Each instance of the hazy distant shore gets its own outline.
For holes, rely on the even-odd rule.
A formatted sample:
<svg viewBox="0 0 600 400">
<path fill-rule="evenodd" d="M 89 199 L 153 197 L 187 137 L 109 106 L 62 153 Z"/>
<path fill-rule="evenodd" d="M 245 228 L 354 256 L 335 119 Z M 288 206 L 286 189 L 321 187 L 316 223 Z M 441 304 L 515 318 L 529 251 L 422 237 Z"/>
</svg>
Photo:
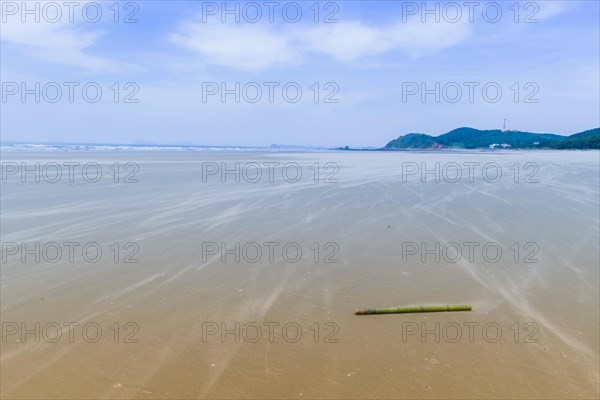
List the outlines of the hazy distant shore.
<svg viewBox="0 0 600 400">
<path fill-rule="evenodd" d="M 5 151 L 151 151 L 161 150 L 182 151 L 273 151 L 277 152 L 296 151 L 435 151 L 477 150 L 595 150 L 600 149 L 600 128 L 591 129 L 568 136 L 561 136 L 557 134 L 494 130 L 481 130 L 470 128 L 459 128 L 438 136 L 432 136 L 420 133 L 410 133 L 388 142 L 384 147 L 333 147 L 289 145 L 273 144 L 269 146 L 218 146 L 202 145 L 128 144 L 72 143 L 41 143 L 7 142 L 0 143 L 0 150 Z"/>
</svg>

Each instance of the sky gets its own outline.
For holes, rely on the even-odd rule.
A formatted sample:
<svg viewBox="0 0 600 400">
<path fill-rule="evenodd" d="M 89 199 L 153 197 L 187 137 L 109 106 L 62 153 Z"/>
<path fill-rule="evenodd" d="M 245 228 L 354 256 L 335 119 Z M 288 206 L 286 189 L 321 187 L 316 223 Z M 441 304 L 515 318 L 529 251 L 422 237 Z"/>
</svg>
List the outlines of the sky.
<svg viewBox="0 0 600 400">
<path fill-rule="evenodd" d="M 148 1 L 109 1 L 1 1 L 0 52 L 1 103 L 0 130 L 2 141 L 39 142 L 261 146 L 280 144 L 315 146 L 382 146 L 395 137 L 413 132 L 437 135 L 462 126 L 489 129 L 511 129 L 567 135 L 600 126 L 600 10 L 598 1 L 459 1 L 455 2 L 371 1 L 258 1 L 254 2 Z"/>
</svg>

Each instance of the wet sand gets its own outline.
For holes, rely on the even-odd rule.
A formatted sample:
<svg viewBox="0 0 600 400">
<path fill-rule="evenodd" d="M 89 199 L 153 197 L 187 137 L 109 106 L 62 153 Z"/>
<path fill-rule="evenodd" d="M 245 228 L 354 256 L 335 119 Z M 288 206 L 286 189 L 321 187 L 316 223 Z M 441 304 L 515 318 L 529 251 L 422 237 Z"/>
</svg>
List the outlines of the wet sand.
<svg viewBox="0 0 600 400">
<path fill-rule="evenodd" d="M 85 152 L 2 153 L 3 163 L 95 162 L 103 166 L 104 177 L 98 183 L 86 182 L 76 170 L 74 182 L 22 182 L 13 174 L 2 185 L 1 231 L 5 260 L 1 269 L 1 299 L 3 331 L 0 372 L 1 398 L 338 398 L 597 398 L 599 394 L 599 282 L 600 247 L 599 152 L 387 153 L 361 152 L 309 153 Z M 304 176 L 296 183 L 284 180 L 276 166 L 273 183 L 264 175 L 258 183 L 211 176 L 203 183 L 201 163 L 298 163 Z M 6 243 L 98 243 L 104 251 L 99 261 L 91 264 L 76 250 L 73 263 L 64 255 L 55 263 L 6 254 Z M 475 166 L 473 183 L 466 176 L 454 183 L 450 168 L 438 183 L 409 172 L 414 165 L 439 166 L 496 163 L 504 174 L 496 183 L 482 178 L 481 169 Z M 472 312 L 396 315 L 354 316 L 355 308 L 413 304 L 473 304 Z M 434 248 L 435 244 L 479 242 L 472 262 L 464 257 L 454 262 L 452 249 L 437 262 L 432 254 L 421 263 L 421 254 L 407 256 L 407 242 Z M 232 254 L 221 260 L 221 253 L 203 258 L 203 242 L 227 245 L 261 243 L 262 257 L 255 263 L 252 248 L 236 263 Z M 138 183 L 114 182 L 110 164 L 136 162 Z M 482 257 L 481 248 L 488 242 L 502 247 L 502 256 L 496 263 Z M 120 248 L 116 263 L 111 243 L 137 245 L 136 263 L 122 262 L 131 249 Z M 293 248 L 284 258 L 281 247 L 294 242 L 302 251 L 302 258 L 293 263 Z M 7 332 L 16 326 L 36 331 L 35 322 L 40 322 L 39 337 Z M 526 163 L 537 166 L 536 183 L 522 181 L 534 170 L 523 170 Z M 82 336 L 81 327 L 93 323 L 103 330 L 96 343 L 95 327 Z M 325 163 L 339 166 L 330 183 L 322 180 L 335 169 L 324 170 Z M 271 262 L 264 243 L 278 242 Z M 314 182 L 314 162 L 319 162 L 319 183 Z M 230 332 L 221 338 L 222 323 Z M 64 329 L 56 341 L 56 325 Z M 515 183 L 514 164 L 521 171 Z M 263 334 L 254 342 L 258 325 Z M 524 263 L 526 255 L 539 262 Z M 515 259 L 514 242 L 521 249 Z"/>
</svg>

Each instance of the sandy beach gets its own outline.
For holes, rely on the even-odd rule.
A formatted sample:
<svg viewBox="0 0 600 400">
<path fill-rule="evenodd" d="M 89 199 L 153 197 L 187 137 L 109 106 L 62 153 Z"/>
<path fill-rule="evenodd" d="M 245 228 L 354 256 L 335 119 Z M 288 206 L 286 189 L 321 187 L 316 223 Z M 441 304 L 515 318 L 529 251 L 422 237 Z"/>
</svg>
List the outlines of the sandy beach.
<svg viewBox="0 0 600 400">
<path fill-rule="evenodd" d="M 77 152 L 4 152 L 1 206 L 2 259 L 1 276 L 2 331 L 0 381 L 2 399 L 81 398 L 215 398 L 266 399 L 459 398 L 597 398 L 599 394 L 600 159 L 597 151 L 413 152 Z M 470 303 L 472 312 L 355 316 L 355 308 Z M 22 175 L 23 166 L 35 170 L 37 162 L 40 170 Z"/>
</svg>

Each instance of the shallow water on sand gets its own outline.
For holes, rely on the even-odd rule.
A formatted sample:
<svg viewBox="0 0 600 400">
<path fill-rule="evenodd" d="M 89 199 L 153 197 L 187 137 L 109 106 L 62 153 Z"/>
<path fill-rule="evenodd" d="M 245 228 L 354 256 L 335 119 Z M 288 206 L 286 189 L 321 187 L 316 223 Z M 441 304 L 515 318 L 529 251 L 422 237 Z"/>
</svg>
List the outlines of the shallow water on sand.
<svg viewBox="0 0 600 400">
<path fill-rule="evenodd" d="M 1 203 L 2 263 L 1 274 L 2 340 L 0 374 L 1 398 L 594 398 L 599 396 L 599 363 L 600 165 L 598 152 L 389 152 L 273 153 L 96 152 L 46 153 L 3 153 L 3 167 L 71 162 L 100 164 L 104 176 L 96 182 L 75 166 L 72 183 L 65 168 L 58 182 L 49 166 L 39 183 L 13 172 L 3 177 Z M 416 304 L 472 304 L 472 312 L 355 316 L 354 309 Z M 224 166 L 234 171 L 238 161 L 241 173 L 219 174 Z M 74 243 L 73 260 L 69 259 L 67 243 Z"/>
</svg>

